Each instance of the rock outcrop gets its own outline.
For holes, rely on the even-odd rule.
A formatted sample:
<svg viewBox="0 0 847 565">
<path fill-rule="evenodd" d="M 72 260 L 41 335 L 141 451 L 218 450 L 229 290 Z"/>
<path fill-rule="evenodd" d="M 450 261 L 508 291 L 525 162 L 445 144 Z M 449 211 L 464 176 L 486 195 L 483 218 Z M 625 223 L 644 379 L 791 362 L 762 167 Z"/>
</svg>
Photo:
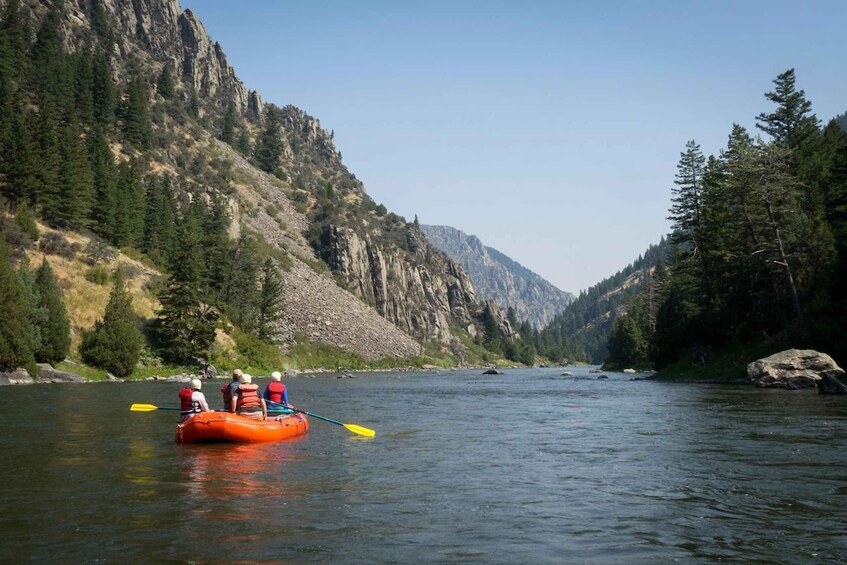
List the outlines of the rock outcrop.
<svg viewBox="0 0 847 565">
<path fill-rule="evenodd" d="M 351 228 L 331 226 L 329 242 L 329 267 L 338 273 L 350 291 L 367 303 L 373 305 L 379 313 L 406 332 L 415 337 L 449 343 L 451 337 L 450 320 L 474 335 L 476 331 L 470 309 L 476 305 L 475 291 L 466 273 L 455 263 L 440 255 L 432 255 L 428 264 L 411 262 L 400 250 L 384 249 L 366 236 L 362 237 Z"/>
<path fill-rule="evenodd" d="M 112 29 L 114 43 L 106 48 L 117 60 L 139 57 L 156 66 L 168 65 L 176 77 L 181 78 L 183 84 L 189 85 L 207 104 L 211 103 L 222 111 L 231 102 L 239 114 L 249 118 L 259 118 L 257 108 L 251 108 L 250 104 L 261 106 L 261 100 L 257 94 L 248 90 L 227 61 L 222 47 L 211 39 L 202 23 L 191 10 L 181 11 L 178 0 L 98 0 Z M 75 30 L 88 25 L 92 7 L 91 0 L 69 0 L 65 2 L 64 47 L 69 51 L 74 51 L 82 47 Z M 42 14 L 48 8 L 42 3 L 35 3 L 32 10 Z"/>
<path fill-rule="evenodd" d="M 812 350 L 804 350 L 790 349 L 753 362 L 747 366 L 748 380 L 757 387 L 770 388 L 782 388 L 792 390 L 815 387 L 824 376 L 835 377 L 844 375 L 844 371 L 839 367 L 829 355 Z"/>
<path fill-rule="evenodd" d="M 562 291 L 540 276 L 519 264 L 495 249 L 485 246 L 476 236 L 468 235 L 460 230 L 446 226 L 421 225 L 421 230 L 432 245 L 463 266 L 472 281 L 479 298 L 493 300 L 504 309 L 511 307 L 515 309 L 517 319 L 522 321 L 526 320 L 539 329 L 546 326 L 555 316 L 563 311 L 575 298 L 572 294 Z"/>
</svg>

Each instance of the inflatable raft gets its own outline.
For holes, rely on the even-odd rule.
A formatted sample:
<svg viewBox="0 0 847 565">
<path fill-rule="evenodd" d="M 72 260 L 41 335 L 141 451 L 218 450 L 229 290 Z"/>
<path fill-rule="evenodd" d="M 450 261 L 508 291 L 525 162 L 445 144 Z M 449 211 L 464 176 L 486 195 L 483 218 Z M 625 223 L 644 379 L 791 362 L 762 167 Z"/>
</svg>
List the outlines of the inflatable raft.
<svg viewBox="0 0 847 565">
<path fill-rule="evenodd" d="M 287 414 L 279 417 L 269 415 L 267 421 L 256 420 L 228 412 L 203 412 L 178 424 L 176 430 L 176 442 L 181 443 L 212 442 L 268 442 L 285 440 L 306 434 L 309 426 L 305 415 L 300 413 Z"/>
</svg>

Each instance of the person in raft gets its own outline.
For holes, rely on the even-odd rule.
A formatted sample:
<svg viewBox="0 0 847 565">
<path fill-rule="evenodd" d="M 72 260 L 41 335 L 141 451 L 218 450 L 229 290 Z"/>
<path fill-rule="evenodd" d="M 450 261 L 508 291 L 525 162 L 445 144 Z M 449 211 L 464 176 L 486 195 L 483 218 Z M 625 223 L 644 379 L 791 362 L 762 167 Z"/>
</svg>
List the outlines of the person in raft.
<svg viewBox="0 0 847 565">
<path fill-rule="evenodd" d="M 252 383 L 252 377 L 247 374 L 243 374 L 237 387 L 233 392 L 230 409 L 231 412 L 257 420 L 265 420 L 267 416 L 267 405 L 264 399 L 259 396 L 258 389 L 258 385 Z"/>
<path fill-rule="evenodd" d="M 195 378 L 190 380 L 190 387 L 186 387 L 179 390 L 178 395 L 180 399 L 181 407 L 181 421 L 184 421 L 194 416 L 198 413 L 203 412 L 210 411 L 205 396 L 201 391 L 202 383 L 199 379 Z"/>
<path fill-rule="evenodd" d="M 287 391 L 285 386 L 281 381 L 281 375 L 279 371 L 274 371 L 271 375 L 271 381 L 267 384 L 262 397 L 269 402 L 286 407 L 289 407 Z"/>
<path fill-rule="evenodd" d="M 221 386 L 220 392 L 222 393 L 224 410 L 230 410 L 233 390 L 238 389 L 239 381 L 243 374 L 240 369 L 234 369 L 232 376 L 232 381 Z"/>
</svg>

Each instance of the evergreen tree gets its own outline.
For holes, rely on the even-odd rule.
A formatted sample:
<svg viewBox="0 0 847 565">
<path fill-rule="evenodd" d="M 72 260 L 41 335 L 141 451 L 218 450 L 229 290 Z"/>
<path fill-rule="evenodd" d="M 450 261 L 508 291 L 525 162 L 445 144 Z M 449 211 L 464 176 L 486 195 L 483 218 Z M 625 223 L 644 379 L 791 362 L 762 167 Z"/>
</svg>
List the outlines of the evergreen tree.
<svg viewBox="0 0 847 565">
<path fill-rule="evenodd" d="M 11 371 L 18 367 L 24 367 L 33 375 L 37 373 L 33 349 L 33 330 L 29 322 L 27 307 L 18 278 L 10 263 L 7 246 L 4 238 L 0 235 L 0 310 L 3 314 L 0 318 L 0 371 Z"/>
<path fill-rule="evenodd" d="M 798 147 L 818 130 L 819 122 L 815 115 L 811 113 L 811 102 L 805 98 L 805 92 L 801 90 L 797 91 L 795 85 L 796 80 L 795 71 L 791 68 L 777 76 L 774 82 L 775 90 L 765 94 L 766 98 L 779 106 L 774 112 L 758 114 L 756 127 L 772 137 L 777 144 L 793 149 Z"/>
<path fill-rule="evenodd" d="M 161 351 L 164 357 L 177 362 L 185 361 L 194 356 L 203 355 L 215 339 L 215 325 L 218 315 L 212 304 L 203 299 L 209 294 L 204 286 L 205 276 L 205 268 L 201 246 L 202 236 L 202 208 L 195 202 L 189 209 L 179 226 L 178 238 L 180 245 L 171 263 L 171 276 L 166 290 L 160 298 L 161 308 L 158 314 L 158 332 Z"/>
<path fill-rule="evenodd" d="M 114 42 L 114 39 L 108 15 L 103 5 L 102 0 L 92 0 L 91 26 L 98 38 L 101 46 L 105 50 L 109 50 Z"/>
<path fill-rule="evenodd" d="M 0 74 L 9 82 L 10 88 L 20 84 L 22 78 L 29 71 L 29 59 L 27 55 L 29 48 L 31 32 L 30 23 L 26 11 L 22 9 L 21 0 L 8 0 L 0 17 Z"/>
<path fill-rule="evenodd" d="M 118 247 L 134 246 L 140 243 L 144 232 L 144 222 L 145 218 L 139 211 L 145 209 L 145 192 L 141 177 L 140 165 L 135 159 L 121 164 L 119 168 L 115 195 L 114 224 L 112 230 L 112 243 Z"/>
<path fill-rule="evenodd" d="M 59 189 L 58 198 L 45 203 L 45 212 L 50 222 L 59 227 L 77 229 L 87 226 L 94 197 L 94 179 L 86 148 L 78 126 L 74 120 L 70 119 L 65 128 L 62 144 L 60 150 Z"/>
<path fill-rule="evenodd" d="M 276 323 L 282 318 L 283 298 L 283 284 L 279 272 L 272 259 L 268 258 L 265 262 L 262 271 L 262 277 L 259 289 L 258 302 L 256 310 L 257 318 L 257 335 L 262 339 L 272 343 L 278 334 Z"/>
<path fill-rule="evenodd" d="M 40 301 L 40 306 L 46 310 L 46 318 L 43 325 L 40 329 L 41 337 L 41 346 L 35 353 L 36 360 L 53 364 L 64 360 L 70 350 L 70 325 L 64 303 L 51 268 L 45 258 L 37 272 L 35 281 Z"/>
<path fill-rule="evenodd" d="M 608 355 L 605 366 L 612 369 L 620 369 L 630 367 L 644 367 L 647 363 L 647 346 L 639 322 L 633 314 L 625 313 L 618 316 L 614 321 L 608 342 Z"/>
<path fill-rule="evenodd" d="M 40 181 L 39 172 L 41 165 L 39 161 L 39 148 L 32 136 L 23 114 L 18 112 L 10 119 L 10 128 L 7 133 L 6 141 L 0 149 L 2 156 L 0 160 L 0 184 L 2 184 L 3 194 L 11 208 L 23 205 L 34 207 L 38 199 Z"/>
<path fill-rule="evenodd" d="M 65 56 L 66 64 L 72 63 L 74 70 L 74 98 L 76 115 L 81 122 L 89 124 L 93 122 L 94 118 L 94 90 L 93 61 L 90 53 L 86 51 L 82 51 L 71 58 Z"/>
<path fill-rule="evenodd" d="M 224 268 L 221 278 L 221 285 L 220 292 L 221 300 L 226 307 L 228 316 L 232 321 L 248 330 L 253 330 L 257 319 L 256 311 L 257 291 L 254 281 L 258 280 L 261 266 L 258 256 L 258 245 L 255 239 L 248 234 L 242 233 L 237 242 L 231 246 L 227 260 L 223 262 Z"/>
<path fill-rule="evenodd" d="M 144 228 L 141 246 L 142 250 L 158 265 L 166 265 L 168 258 L 172 256 L 176 238 L 176 206 L 173 200 L 170 177 L 166 175 L 160 180 L 154 176 L 149 177 L 146 184 L 146 198 Z"/>
<path fill-rule="evenodd" d="M 22 304 L 21 317 L 25 325 L 29 330 L 30 349 L 33 353 L 42 347 L 41 328 L 45 326 L 47 321 L 47 310 L 42 304 L 36 284 L 35 275 L 29 265 L 28 261 L 25 256 L 17 270 L 18 281 L 21 289 Z"/>
<path fill-rule="evenodd" d="M 108 131 L 114 122 L 116 105 L 116 94 L 108 58 L 104 50 L 98 50 L 94 57 L 92 64 L 92 96 L 94 108 L 94 117 L 96 122 L 104 131 Z"/>
<path fill-rule="evenodd" d="M 124 131 L 127 137 L 138 149 L 143 150 L 150 146 L 152 134 L 149 107 L 149 93 L 147 84 L 142 74 L 137 68 L 132 71 L 132 76 L 127 88 L 127 99 L 124 111 Z"/>
<path fill-rule="evenodd" d="M 200 111 L 199 99 L 195 89 L 192 86 L 189 91 L 189 97 L 187 111 L 190 117 L 197 119 L 199 118 L 199 109 Z"/>
<path fill-rule="evenodd" d="M 130 375 L 138 362 L 144 342 L 143 334 L 141 333 L 139 320 L 132 307 L 132 298 L 126 288 L 121 268 L 116 268 L 113 277 L 113 287 L 110 294 L 110 299 L 102 319 L 96 322 L 92 330 L 84 333 L 80 350 L 83 360 L 90 365 L 106 370 L 121 378 Z"/>
<path fill-rule="evenodd" d="M 90 149 L 93 180 L 94 200 L 91 213 L 93 231 L 114 244 L 116 237 L 114 228 L 117 197 L 117 172 L 113 154 L 102 129 L 98 127 L 91 132 Z"/>
<path fill-rule="evenodd" d="M 160 73 L 157 80 L 157 90 L 160 96 L 167 100 L 173 99 L 175 95 L 175 85 L 171 74 L 169 65 L 165 64 Z"/>
<path fill-rule="evenodd" d="M 251 148 L 249 136 L 246 131 L 247 130 L 242 130 L 239 136 L 237 141 L 235 147 L 242 155 L 249 156 L 251 152 Z"/>
<path fill-rule="evenodd" d="M 220 139 L 226 143 L 232 145 L 235 140 L 235 135 L 234 130 L 236 117 L 234 104 L 230 102 L 227 107 L 226 113 L 224 115 L 221 127 Z"/>
<path fill-rule="evenodd" d="M 275 107 L 270 106 L 267 111 L 265 127 L 263 131 L 257 140 L 254 150 L 254 158 L 259 168 L 268 173 L 275 174 L 279 167 L 279 159 L 282 154 L 284 148 L 280 131 L 280 124 L 278 111 Z"/>
</svg>

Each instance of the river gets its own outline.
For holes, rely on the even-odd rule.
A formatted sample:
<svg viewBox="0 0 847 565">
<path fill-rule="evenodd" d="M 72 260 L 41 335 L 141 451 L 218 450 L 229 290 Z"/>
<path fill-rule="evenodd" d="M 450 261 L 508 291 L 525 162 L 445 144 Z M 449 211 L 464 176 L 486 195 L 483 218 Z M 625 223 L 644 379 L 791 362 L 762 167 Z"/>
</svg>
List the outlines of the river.
<svg viewBox="0 0 847 565">
<path fill-rule="evenodd" d="M 0 562 L 220 562 L 224 561 L 354 563 L 627 563 L 743 561 L 778 562 L 847 562 L 847 398 L 820 396 L 814 391 L 775 391 L 736 386 L 658 383 L 614 374 L 602 381 L 585 368 L 571 368 L 574 377 L 560 377 L 561 369 L 505 370 L 505 375 L 483 376 L 480 371 L 358 374 L 356 379 L 298 376 L 287 381 L 292 403 L 302 409 L 377 430 L 376 438 L 363 438 L 332 424 L 312 419 L 310 434 L 292 442 L 254 445 L 178 445 L 173 442 L 175 412 L 129 412 L 131 402 L 176 406 L 178 384 L 157 382 L 114 384 L 12 386 L 0 389 L 4 431 L 0 443 L 0 471 L 3 477 Z M 214 407 L 220 407 L 219 381 L 207 381 L 204 391 Z"/>
</svg>

